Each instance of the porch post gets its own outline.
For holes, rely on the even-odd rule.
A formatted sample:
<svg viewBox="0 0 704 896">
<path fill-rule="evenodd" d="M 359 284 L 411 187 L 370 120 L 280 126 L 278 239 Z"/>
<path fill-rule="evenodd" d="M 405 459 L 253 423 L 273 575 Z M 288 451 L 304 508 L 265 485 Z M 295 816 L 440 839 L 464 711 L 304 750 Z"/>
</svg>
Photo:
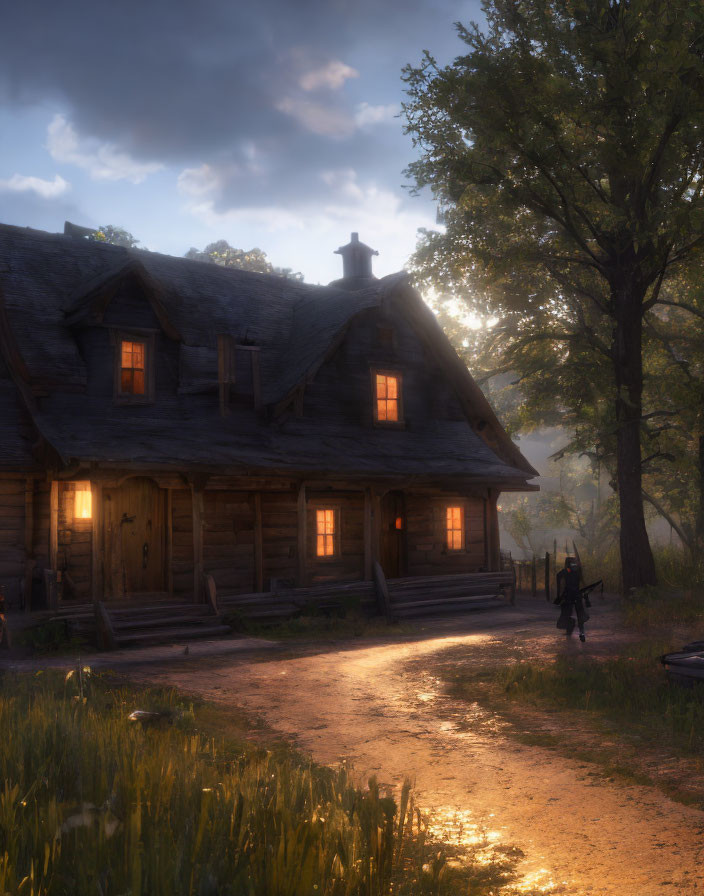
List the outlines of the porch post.
<svg viewBox="0 0 704 896">
<path fill-rule="evenodd" d="M 191 483 L 192 505 L 193 537 L 193 581 L 194 603 L 201 603 L 203 595 L 203 523 L 204 501 L 203 488 L 199 485 Z"/>
<path fill-rule="evenodd" d="M 364 493 L 364 579 L 369 582 L 372 578 L 373 554 L 373 502 L 371 488 L 365 488 Z"/>
<path fill-rule="evenodd" d="M 500 571 L 500 541 L 498 517 L 497 503 L 500 492 L 496 489 L 489 489 L 488 502 L 487 501 L 488 519 L 487 535 L 489 560 L 489 571 Z"/>
<path fill-rule="evenodd" d="M 264 588 L 263 584 L 264 580 L 263 555 L 263 534 L 262 511 L 262 497 L 261 492 L 256 492 L 254 496 L 254 509 L 255 513 L 254 526 L 254 549 L 255 571 L 255 591 L 259 592 L 263 592 Z"/>
<path fill-rule="evenodd" d="M 28 477 L 25 483 L 25 507 L 24 530 L 25 563 L 24 576 L 24 612 L 31 612 L 32 606 L 32 586 L 34 559 L 33 541 L 34 525 L 34 478 Z"/>
<path fill-rule="evenodd" d="M 91 541 L 91 593 L 93 602 L 104 599 L 104 548 L 103 525 L 103 487 L 98 483 L 91 481 L 91 514 L 92 518 Z"/>
<path fill-rule="evenodd" d="M 304 481 L 299 486 L 297 505 L 298 552 L 298 587 L 304 587 L 307 583 L 307 507 L 306 486 Z"/>
<path fill-rule="evenodd" d="M 59 504 L 59 484 L 58 480 L 52 480 L 50 490 L 50 517 L 49 540 L 49 553 L 50 567 L 54 575 L 54 582 L 57 583 L 58 575 L 58 526 Z M 50 609 L 55 609 L 58 602 L 58 584 L 55 584 L 53 592 L 51 596 L 53 605 Z"/>
</svg>

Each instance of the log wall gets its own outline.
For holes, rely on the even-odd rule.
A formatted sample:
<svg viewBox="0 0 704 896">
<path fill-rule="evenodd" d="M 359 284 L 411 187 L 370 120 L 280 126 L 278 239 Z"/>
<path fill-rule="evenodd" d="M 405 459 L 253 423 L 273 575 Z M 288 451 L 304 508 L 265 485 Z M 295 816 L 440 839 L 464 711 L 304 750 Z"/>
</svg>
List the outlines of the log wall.
<svg viewBox="0 0 704 896">
<path fill-rule="evenodd" d="M 0 479 L 0 584 L 3 588 L 8 606 L 10 608 L 19 606 L 21 587 L 25 569 L 24 529 L 25 511 L 25 479 Z"/>
<path fill-rule="evenodd" d="M 409 576 L 424 576 L 475 572 L 486 568 L 485 535 L 485 499 L 459 496 L 447 496 L 442 499 L 424 495 L 408 495 L 406 500 L 407 516 L 407 552 Z M 447 549 L 446 508 L 450 505 L 464 507 L 465 527 L 465 548 L 460 551 L 452 551 Z"/>
<path fill-rule="evenodd" d="M 307 495 L 307 573 L 308 583 L 312 585 L 333 581 L 349 581 L 362 580 L 364 576 L 364 496 L 362 492 L 315 492 L 309 491 Z M 331 558 L 321 558 L 316 556 L 316 510 L 320 509 L 331 508 L 335 510 L 339 532 L 336 539 L 338 554 Z"/>
<path fill-rule="evenodd" d="M 212 575 L 218 589 L 226 590 L 230 593 L 250 593 L 255 590 L 254 523 L 254 495 L 243 491 L 227 491 L 212 490 L 204 492 L 203 544 L 203 560 L 204 570 Z"/>
<path fill-rule="evenodd" d="M 280 492 L 262 492 L 261 497 L 262 531 L 262 559 L 264 588 L 268 589 L 271 578 L 285 585 L 295 585 L 298 574 L 298 524 L 297 493 L 292 490 Z"/>
<path fill-rule="evenodd" d="M 172 496 L 172 578 L 174 594 L 180 596 L 192 595 L 193 589 L 193 521 L 191 495 L 190 489 L 173 489 Z"/>
</svg>

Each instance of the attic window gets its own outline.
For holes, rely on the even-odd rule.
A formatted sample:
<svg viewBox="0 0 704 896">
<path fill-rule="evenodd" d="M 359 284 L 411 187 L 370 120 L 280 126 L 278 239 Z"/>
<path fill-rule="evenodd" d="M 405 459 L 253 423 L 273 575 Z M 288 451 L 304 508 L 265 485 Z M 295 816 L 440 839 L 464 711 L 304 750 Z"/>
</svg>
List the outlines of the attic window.
<svg viewBox="0 0 704 896">
<path fill-rule="evenodd" d="M 155 334 L 130 331 L 117 332 L 113 331 L 113 342 L 115 349 L 115 369 L 114 390 L 116 404 L 143 404 L 152 403 L 154 398 L 154 360 Z"/>
<path fill-rule="evenodd" d="M 402 405 L 402 379 L 400 374 L 396 372 L 380 371 L 374 371 L 374 416 L 375 422 L 383 424 L 401 424 L 403 420 Z"/>
<path fill-rule="evenodd" d="M 146 392 L 146 343 L 123 339 L 121 345 L 120 393 L 124 395 L 131 395 L 144 396 Z"/>
<path fill-rule="evenodd" d="M 446 522 L 447 544 L 448 550 L 455 551 L 463 550 L 465 543 L 465 533 L 464 510 L 463 506 L 448 506 L 446 509 Z"/>
</svg>

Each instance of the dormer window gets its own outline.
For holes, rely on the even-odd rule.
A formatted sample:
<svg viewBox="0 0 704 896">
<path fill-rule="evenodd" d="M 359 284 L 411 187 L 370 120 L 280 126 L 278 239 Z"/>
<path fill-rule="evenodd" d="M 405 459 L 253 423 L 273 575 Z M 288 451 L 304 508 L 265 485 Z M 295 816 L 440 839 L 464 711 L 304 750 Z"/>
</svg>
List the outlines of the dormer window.
<svg viewBox="0 0 704 896">
<path fill-rule="evenodd" d="M 143 335 L 138 332 L 113 332 L 113 339 L 115 347 L 115 399 L 117 404 L 142 404 L 154 402 L 154 334 Z"/>
<path fill-rule="evenodd" d="M 374 419 L 377 424 L 403 425 L 402 386 L 401 374 L 396 372 L 376 370 L 372 371 L 374 398 Z"/>
<path fill-rule="evenodd" d="M 145 377 L 146 343 L 123 339 L 121 343 L 121 358 L 120 393 L 126 395 L 145 396 Z"/>
</svg>

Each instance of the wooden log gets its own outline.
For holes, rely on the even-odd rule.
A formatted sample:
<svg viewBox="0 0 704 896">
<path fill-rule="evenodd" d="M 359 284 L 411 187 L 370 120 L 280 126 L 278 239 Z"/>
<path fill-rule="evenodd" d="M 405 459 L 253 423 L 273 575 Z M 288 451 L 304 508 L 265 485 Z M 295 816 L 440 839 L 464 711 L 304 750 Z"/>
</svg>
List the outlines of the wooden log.
<svg viewBox="0 0 704 896">
<path fill-rule="evenodd" d="M 256 492 L 254 496 L 254 557 L 255 579 L 255 591 L 259 592 L 263 591 L 264 573 L 263 529 L 262 520 L 262 499 L 261 492 Z M 248 545 L 242 545 L 246 550 L 248 554 Z"/>
<path fill-rule="evenodd" d="M 24 612 L 31 612 L 32 606 L 32 586 L 34 559 L 33 543 L 34 525 L 34 479 L 28 476 L 25 486 L 25 507 L 24 530 L 25 563 L 23 583 L 24 597 Z"/>
<path fill-rule="evenodd" d="M 531 568 L 531 594 L 534 598 L 537 593 L 537 566 L 536 557 L 534 553 L 532 557 Z"/>
<path fill-rule="evenodd" d="M 377 599 L 379 609 L 385 616 L 389 623 L 393 622 L 393 612 L 385 575 L 379 562 L 375 560 L 373 564 L 373 573 Z"/>
<path fill-rule="evenodd" d="M 488 513 L 488 529 L 489 559 L 488 566 L 491 571 L 498 571 L 500 568 L 500 540 L 498 516 L 497 503 L 499 495 L 499 491 L 495 489 L 490 489 L 487 505 Z"/>
</svg>

